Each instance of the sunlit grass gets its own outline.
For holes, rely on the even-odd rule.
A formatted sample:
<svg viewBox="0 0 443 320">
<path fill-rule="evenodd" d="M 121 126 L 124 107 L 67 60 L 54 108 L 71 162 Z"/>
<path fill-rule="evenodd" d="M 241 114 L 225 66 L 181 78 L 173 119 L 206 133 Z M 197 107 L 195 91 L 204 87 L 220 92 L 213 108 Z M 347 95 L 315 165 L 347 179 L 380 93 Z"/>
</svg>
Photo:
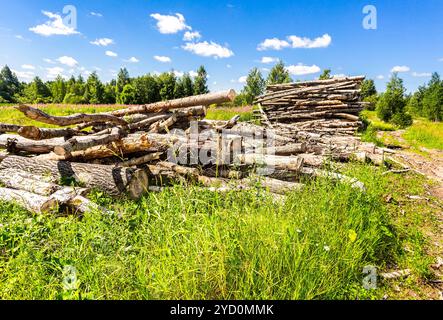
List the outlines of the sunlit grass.
<svg viewBox="0 0 443 320">
<path fill-rule="evenodd" d="M 443 122 L 433 122 L 423 119 L 419 119 L 414 121 L 414 125 L 408 128 L 403 136 L 411 145 L 417 148 L 421 146 L 431 149 L 443 150 Z"/>
</svg>

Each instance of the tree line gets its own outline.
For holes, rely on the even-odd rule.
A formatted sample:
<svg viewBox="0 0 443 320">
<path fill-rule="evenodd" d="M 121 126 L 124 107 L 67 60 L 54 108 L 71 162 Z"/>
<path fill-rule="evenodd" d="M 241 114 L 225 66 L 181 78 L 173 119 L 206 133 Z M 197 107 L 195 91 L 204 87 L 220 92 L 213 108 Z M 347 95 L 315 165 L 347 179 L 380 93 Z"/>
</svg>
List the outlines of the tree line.
<svg viewBox="0 0 443 320">
<path fill-rule="evenodd" d="M 86 80 L 80 75 L 76 77 L 72 76 L 66 81 L 60 74 L 52 81 L 44 81 L 36 76 L 31 83 L 20 82 L 17 77 L 6 65 L 0 72 L 0 103 L 55 103 L 78 104 L 147 104 L 163 100 L 167 100 L 208 93 L 207 74 L 204 66 L 200 66 L 194 79 L 187 73 L 178 78 L 173 72 L 166 72 L 158 75 L 148 74 L 139 77 L 131 78 L 126 68 L 121 68 L 116 78 L 105 84 L 100 80 L 96 72 L 91 73 Z"/>
</svg>

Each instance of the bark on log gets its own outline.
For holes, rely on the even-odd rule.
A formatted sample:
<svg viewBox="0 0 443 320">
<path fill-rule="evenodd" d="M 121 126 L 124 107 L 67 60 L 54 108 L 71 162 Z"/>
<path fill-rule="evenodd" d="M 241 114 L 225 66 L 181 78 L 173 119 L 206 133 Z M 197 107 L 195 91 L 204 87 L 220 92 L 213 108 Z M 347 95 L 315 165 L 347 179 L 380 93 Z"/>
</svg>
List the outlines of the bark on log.
<svg viewBox="0 0 443 320">
<path fill-rule="evenodd" d="M 29 118 L 43 123 L 61 126 L 67 126 L 77 124 L 81 124 L 87 122 L 95 122 L 112 123 L 118 125 L 126 126 L 127 122 L 124 120 L 115 116 L 108 114 L 76 114 L 64 117 L 60 116 L 51 116 L 40 110 L 29 106 L 23 105 L 19 105 L 16 109 L 20 111 Z"/>
<path fill-rule="evenodd" d="M 42 154 L 52 152 L 55 146 L 62 144 L 65 140 L 62 138 L 58 138 L 42 140 L 32 140 L 26 139 L 17 135 L 9 134 L 0 135 L 0 148 L 4 148 L 13 153 L 19 151 L 24 151 L 37 154 Z"/>
<path fill-rule="evenodd" d="M 130 197 L 137 199 L 146 190 L 148 177 L 145 170 L 136 170 L 129 168 L 117 168 L 113 166 L 100 165 L 81 163 L 74 163 L 63 161 L 48 161 L 16 156 L 11 156 L 0 162 L 0 169 L 17 169 L 39 175 L 45 175 L 49 174 L 58 179 L 67 178 L 72 178 L 88 188 L 97 188 L 113 196 L 122 194 L 127 191 Z"/>
<path fill-rule="evenodd" d="M 23 207 L 29 211 L 35 213 L 42 213 L 51 211 L 58 207 L 57 201 L 54 199 L 25 191 L 6 188 L 0 188 L 0 200 L 2 201 L 15 203 Z"/>
<path fill-rule="evenodd" d="M 129 167 L 136 166 L 148 163 L 149 162 L 154 160 L 158 160 L 163 153 L 164 152 L 157 152 L 155 153 L 150 153 L 141 157 L 134 158 L 126 161 L 121 162 L 116 164 L 116 166 L 123 167 Z"/>
<path fill-rule="evenodd" d="M 88 133 L 73 129 L 69 128 L 57 129 L 52 129 L 40 128 L 33 126 L 24 126 L 17 131 L 19 135 L 25 138 L 33 140 L 41 140 L 54 138 L 59 137 L 68 137 L 77 136 Z"/>
<path fill-rule="evenodd" d="M 241 154 L 237 155 L 235 160 L 237 163 L 251 165 L 263 165 L 267 167 L 270 167 L 278 169 L 285 169 L 291 171 L 299 171 L 303 165 L 303 159 L 299 157 L 293 157 L 277 156 L 257 154 Z"/>
<path fill-rule="evenodd" d="M 78 151 L 84 150 L 100 145 L 105 145 L 122 138 L 126 134 L 125 131 L 118 127 L 114 127 L 109 134 L 89 136 L 83 137 L 75 137 L 70 139 L 63 144 L 54 148 L 54 153 L 60 156 L 70 157 L 73 152 Z"/>
<path fill-rule="evenodd" d="M 48 196 L 57 191 L 61 189 L 62 187 L 48 180 L 52 180 L 46 178 L 43 176 L 35 175 L 25 171 L 13 169 L 5 169 L 0 171 L 0 182 L 8 188 L 23 190 L 32 193 L 44 196 Z"/>
<path fill-rule="evenodd" d="M 9 132 L 18 132 L 20 130 L 21 126 L 13 124 L 8 124 L 0 123 L 0 133 Z"/>
<path fill-rule="evenodd" d="M 158 112 L 167 111 L 173 109 L 183 108 L 195 106 L 207 106 L 213 104 L 219 104 L 233 101 L 236 95 L 235 91 L 231 89 L 231 90 L 219 92 L 200 95 L 194 96 L 178 99 L 158 102 L 151 104 L 139 106 L 133 106 L 126 109 L 118 110 L 107 113 L 109 114 L 120 117 L 127 115 L 134 114 L 141 114 Z"/>
</svg>

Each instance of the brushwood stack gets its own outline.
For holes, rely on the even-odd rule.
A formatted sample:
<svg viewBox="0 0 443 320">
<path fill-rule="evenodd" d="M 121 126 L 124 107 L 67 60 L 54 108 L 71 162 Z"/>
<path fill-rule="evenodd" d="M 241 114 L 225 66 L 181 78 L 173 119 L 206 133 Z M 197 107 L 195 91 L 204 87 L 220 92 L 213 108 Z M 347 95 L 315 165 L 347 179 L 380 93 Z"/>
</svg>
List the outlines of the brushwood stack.
<svg viewBox="0 0 443 320">
<path fill-rule="evenodd" d="M 360 100 L 360 87 L 365 76 L 347 77 L 285 84 L 269 85 L 266 93 L 258 98 L 256 102 L 261 106 L 261 116 L 267 125 L 285 134 L 294 136 L 303 132 L 318 134 L 339 135 L 354 135 L 362 123 L 359 118 L 359 114 L 362 110 L 365 103 Z"/>
</svg>

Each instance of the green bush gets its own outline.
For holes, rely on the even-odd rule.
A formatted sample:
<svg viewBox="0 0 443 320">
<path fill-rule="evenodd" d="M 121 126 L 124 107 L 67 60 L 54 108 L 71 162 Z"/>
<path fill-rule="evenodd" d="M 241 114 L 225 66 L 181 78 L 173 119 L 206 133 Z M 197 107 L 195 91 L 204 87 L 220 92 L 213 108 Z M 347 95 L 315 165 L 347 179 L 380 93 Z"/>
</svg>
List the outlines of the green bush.
<svg viewBox="0 0 443 320">
<path fill-rule="evenodd" d="M 392 117 L 391 122 L 401 128 L 405 128 L 412 125 L 413 121 L 412 116 L 409 114 L 405 112 L 399 112 L 401 113 L 397 113 Z"/>
<path fill-rule="evenodd" d="M 364 102 L 368 102 L 370 103 L 366 106 L 365 107 L 366 110 L 374 111 L 376 108 L 377 103 L 379 99 L 379 98 L 378 94 L 374 94 L 372 95 L 367 97 L 363 99 Z"/>
<path fill-rule="evenodd" d="M 68 104 L 79 104 L 83 103 L 83 97 L 78 95 L 76 95 L 73 93 L 68 93 L 64 98 L 63 103 Z"/>
</svg>

